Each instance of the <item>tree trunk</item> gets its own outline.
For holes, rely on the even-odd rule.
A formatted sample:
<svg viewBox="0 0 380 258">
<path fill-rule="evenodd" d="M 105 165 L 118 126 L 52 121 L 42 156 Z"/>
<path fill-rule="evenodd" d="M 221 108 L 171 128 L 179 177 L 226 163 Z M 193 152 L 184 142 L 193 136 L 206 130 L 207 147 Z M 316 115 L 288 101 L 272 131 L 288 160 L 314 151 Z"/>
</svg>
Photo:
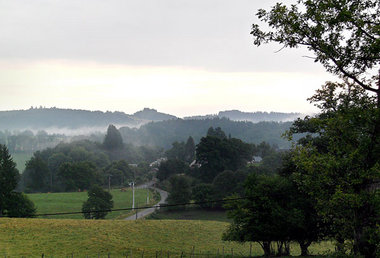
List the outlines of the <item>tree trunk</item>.
<svg viewBox="0 0 380 258">
<path fill-rule="evenodd" d="M 272 255 L 271 244 L 271 242 L 269 241 L 265 241 L 261 243 L 260 244 L 264 252 L 264 256 L 268 257 Z"/>
<path fill-rule="evenodd" d="M 309 241 L 305 241 L 299 240 L 301 241 L 298 241 L 301 251 L 301 256 L 307 256 L 309 255 L 308 248 L 310 246 L 311 242 Z"/>
</svg>

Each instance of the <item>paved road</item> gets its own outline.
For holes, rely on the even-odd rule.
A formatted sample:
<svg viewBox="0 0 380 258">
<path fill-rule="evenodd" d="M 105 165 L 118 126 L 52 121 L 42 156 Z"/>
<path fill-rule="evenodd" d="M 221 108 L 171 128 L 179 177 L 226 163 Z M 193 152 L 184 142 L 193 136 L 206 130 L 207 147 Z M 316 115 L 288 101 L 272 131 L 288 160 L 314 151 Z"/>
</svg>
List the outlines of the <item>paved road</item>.
<svg viewBox="0 0 380 258">
<path fill-rule="evenodd" d="M 152 187 L 153 183 L 154 182 L 149 182 L 149 183 L 139 186 L 135 187 L 138 188 L 146 188 L 148 187 L 159 192 L 161 197 L 161 200 L 154 206 L 153 207 L 142 210 L 138 210 L 137 217 L 137 219 L 140 219 L 152 213 L 157 209 L 159 209 L 159 205 L 163 204 L 165 203 L 168 196 L 168 192 L 165 191 L 154 187 Z M 136 220 L 136 214 L 134 214 L 124 219 L 127 220 Z"/>
</svg>

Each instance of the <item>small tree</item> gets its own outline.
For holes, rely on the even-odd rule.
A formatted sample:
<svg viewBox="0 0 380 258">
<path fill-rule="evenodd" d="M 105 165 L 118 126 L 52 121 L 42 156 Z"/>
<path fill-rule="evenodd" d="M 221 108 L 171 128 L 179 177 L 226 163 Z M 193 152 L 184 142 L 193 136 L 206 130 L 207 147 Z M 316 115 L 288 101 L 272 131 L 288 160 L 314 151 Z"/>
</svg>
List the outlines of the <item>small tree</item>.
<svg viewBox="0 0 380 258">
<path fill-rule="evenodd" d="M 92 186 L 88 192 L 88 199 L 87 201 L 83 203 L 82 209 L 83 215 L 85 219 L 104 219 L 108 212 L 113 208 L 113 204 L 112 195 L 108 192 L 104 191 L 100 186 L 95 185 L 93 186 Z"/>
</svg>

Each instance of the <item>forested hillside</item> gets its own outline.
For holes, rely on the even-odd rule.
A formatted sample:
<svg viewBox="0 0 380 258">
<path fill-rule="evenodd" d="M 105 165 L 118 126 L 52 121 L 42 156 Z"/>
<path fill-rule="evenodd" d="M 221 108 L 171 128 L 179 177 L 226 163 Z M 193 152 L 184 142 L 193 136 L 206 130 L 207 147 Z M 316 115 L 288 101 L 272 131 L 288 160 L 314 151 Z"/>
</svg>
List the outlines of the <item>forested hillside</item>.
<svg viewBox="0 0 380 258">
<path fill-rule="evenodd" d="M 224 111 L 221 111 L 217 114 L 214 115 L 194 116 L 185 117 L 184 119 L 192 120 L 193 119 L 202 119 L 223 118 L 227 118 L 234 121 L 247 121 L 256 123 L 259 122 L 266 121 L 281 122 L 292 121 L 302 116 L 302 113 L 294 113 L 272 112 L 259 112 L 261 111 L 253 112 L 244 112 L 237 110 L 228 110 Z"/>
<path fill-rule="evenodd" d="M 119 129 L 124 141 L 124 142 L 131 143 L 138 145 L 149 145 L 162 147 L 168 149 L 174 141 L 186 141 L 189 136 L 193 137 L 195 142 L 199 142 L 201 138 L 205 135 L 210 127 L 220 127 L 226 134 L 250 143 L 260 143 L 264 141 L 276 145 L 280 148 L 287 148 L 291 145 L 289 142 L 281 137 L 284 132 L 289 129 L 291 122 L 277 123 L 279 122 L 263 122 L 255 123 L 239 121 L 234 121 L 224 118 L 212 118 L 214 119 L 190 120 L 178 119 L 145 124 L 138 129 L 123 127 Z"/>
</svg>

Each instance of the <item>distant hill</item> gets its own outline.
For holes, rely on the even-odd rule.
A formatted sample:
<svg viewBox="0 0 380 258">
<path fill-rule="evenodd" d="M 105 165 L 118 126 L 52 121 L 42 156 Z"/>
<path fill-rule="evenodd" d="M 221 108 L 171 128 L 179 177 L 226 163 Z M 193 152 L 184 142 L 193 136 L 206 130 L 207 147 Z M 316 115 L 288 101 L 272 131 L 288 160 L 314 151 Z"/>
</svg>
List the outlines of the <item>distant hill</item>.
<svg viewBox="0 0 380 258">
<path fill-rule="evenodd" d="M 216 115 L 194 116 L 186 117 L 183 119 L 208 119 L 217 117 L 222 118 L 227 118 L 234 121 L 247 121 L 255 123 L 265 121 L 269 121 L 282 122 L 293 121 L 303 115 L 300 113 L 293 113 L 271 112 L 244 112 L 237 110 L 229 110 L 227 111 L 221 111 Z"/>
<path fill-rule="evenodd" d="M 178 117 L 171 115 L 159 112 L 157 110 L 148 108 L 145 108 L 141 111 L 139 111 L 133 114 L 133 117 L 138 119 L 150 121 L 161 121 L 175 119 Z"/>
<path fill-rule="evenodd" d="M 257 144 L 263 141 L 274 144 L 283 149 L 289 148 L 290 144 L 287 140 L 282 138 L 282 134 L 291 126 L 292 122 L 263 122 L 255 123 L 243 121 L 233 121 L 228 118 L 217 118 L 197 119 L 181 119 L 169 120 L 157 122 L 153 122 L 143 125 L 139 128 L 122 127 L 119 130 L 123 138 L 124 142 L 139 145 L 149 145 L 162 147 L 166 149 L 170 148 L 172 143 L 176 141 L 186 141 L 189 136 L 193 137 L 196 143 L 207 134 L 207 130 L 211 127 L 220 127 L 228 135 L 232 137 L 239 138 L 247 142 Z"/>
<path fill-rule="evenodd" d="M 124 112 L 109 112 L 67 109 L 51 108 L 31 108 L 27 110 L 0 111 L 0 130 L 45 130 L 49 132 L 54 132 L 65 133 L 60 129 L 64 128 L 68 131 L 80 133 L 84 133 L 86 130 L 82 130 L 84 127 L 89 132 L 96 131 L 105 131 L 109 124 L 113 124 L 119 127 L 122 126 L 136 127 L 151 121 L 159 121 L 177 118 L 174 116 L 158 112 L 156 110 L 147 108 L 132 115 L 125 114 Z"/>
<path fill-rule="evenodd" d="M 105 128 L 110 124 L 137 126 L 141 122 L 126 114 L 121 112 L 104 112 L 98 111 L 76 110 L 70 109 L 48 108 L 31 108 L 27 110 L 0 111 L 0 130 L 24 130 L 26 129 L 37 130 L 49 128 L 59 128 L 76 129 L 86 127 L 88 128 L 93 127 Z"/>
</svg>

